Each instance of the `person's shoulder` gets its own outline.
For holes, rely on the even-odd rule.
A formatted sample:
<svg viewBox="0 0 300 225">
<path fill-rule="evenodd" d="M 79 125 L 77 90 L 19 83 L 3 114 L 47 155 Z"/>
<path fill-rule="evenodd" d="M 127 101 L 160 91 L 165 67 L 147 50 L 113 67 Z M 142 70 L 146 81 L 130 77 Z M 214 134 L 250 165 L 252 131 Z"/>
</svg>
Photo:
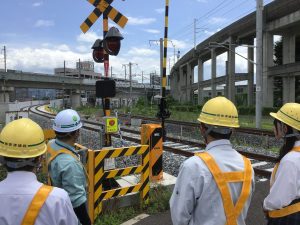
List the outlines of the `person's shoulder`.
<svg viewBox="0 0 300 225">
<path fill-rule="evenodd" d="M 69 201 L 69 196 L 68 194 L 64 189 L 56 187 L 53 187 L 53 188 L 49 195 L 49 199 L 52 199 L 58 201 L 62 201 L 64 202 Z"/>
<path fill-rule="evenodd" d="M 193 156 L 189 158 L 185 161 L 184 160 L 183 167 L 194 169 L 196 169 L 200 167 L 205 167 L 204 163 L 203 162 L 199 156 L 195 155 L 196 156 Z"/>
</svg>

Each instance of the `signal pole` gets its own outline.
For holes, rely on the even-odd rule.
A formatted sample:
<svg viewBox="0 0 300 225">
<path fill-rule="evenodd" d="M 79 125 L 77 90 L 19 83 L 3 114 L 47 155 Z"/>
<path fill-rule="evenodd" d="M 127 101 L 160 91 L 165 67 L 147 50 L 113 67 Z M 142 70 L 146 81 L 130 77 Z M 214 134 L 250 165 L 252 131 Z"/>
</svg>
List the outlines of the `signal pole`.
<svg viewBox="0 0 300 225">
<path fill-rule="evenodd" d="M 3 51 L 4 57 L 4 71 L 7 72 L 7 64 L 6 59 L 7 61 L 6 56 L 6 46 L 4 46 L 3 49 L 0 49 Z"/>
<path fill-rule="evenodd" d="M 263 15 L 263 0 L 257 0 L 256 3 L 257 10 L 256 13 L 256 47 L 257 45 L 256 52 L 256 128 L 261 128 L 262 107 L 262 87 L 263 83 L 262 70 L 262 63 L 263 49 L 262 51 L 263 46 L 262 35 Z"/>
</svg>

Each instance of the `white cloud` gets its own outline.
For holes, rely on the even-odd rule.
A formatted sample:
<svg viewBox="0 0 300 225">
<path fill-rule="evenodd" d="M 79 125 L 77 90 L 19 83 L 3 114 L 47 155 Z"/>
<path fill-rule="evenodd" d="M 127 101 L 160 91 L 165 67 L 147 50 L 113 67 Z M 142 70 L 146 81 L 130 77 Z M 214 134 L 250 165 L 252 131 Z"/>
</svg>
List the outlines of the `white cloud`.
<svg viewBox="0 0 300 225">
<path fill-rule="evenodd" d="M 128 54 L 135 56 L 152 56 L 157 54 L 159 53 L 155 50 L 144 48 L 132 47 L 134 48 L 131 48 L 128 52 Z"/>
<path fill-rule="evenodd" d="M 31 5 L 34 7 L 38 7 L 42 5 L 44 3 L 42 2 L 36 2 Z"/>
<path fill-rule="evenodd" d="M 58 67 L 62 67 L 64 60 L 67 62 L 67 66 L 74 67 L 75 63 L 79 59 L 86 60 L 91 59 L 91 54 L 81 54 L 67 50 L 69 48 L 65 45 L 61 45 L 57 46 L 53 46 L 48 48 L 35 48 L 31 47 L 23 48 L 10 48 L 10 54 L 15 56 L 7 59 L 8 69 L 16 69 L 31 72 L 36 72 L 47 73 L 54 74 L 54 68 Z"/>
<path fill-rule="evenodd" d="M 66 44 L 61 44 L 63 45 L 58 45 L 56 48 L 57 50 L 62 51 L 70 51 L 69 45 L 68 47 Z"/>
<path fill-rule="evenodd" d="M 155 22 L 157 20 L 154 18 L 140 18 L 132 17 L 128 17 L 128 24 L 131 25 L 147 25 Z"/>
<path fill-rule="evenodd" d="M 77 41 L 82 42 L 93 44 L 96 40 L 97 39 L 103 39 L 103 38 L 102 34 L 101 36 L 98 35 L 94 32 L 88 32 L 84 34 L 82 32 L 81 34 L 77 36 Z"/>
<path fill-rule="evenodd" d="M 226 22 L 228 20 L 226 18 L 218 17 L 211 17 L 208 21 L 209 24 L 217 24 Z"/>
<path fill-rule="evenodd" d="M 158 8 L 154 10 L 158 13 L 161 14 L 165 12 L 165 8 Z"/>
<path fill-rule="evenodd" d="M 55 24 L 53 20 L 38 20 L 35 24 L 34 26 L 37 27 L 47 27 L 54 26 Z"/>
<path fill-rule="evenodd" d="M 91 47 L 88 47 L 83 45 L 80 45 L 76 47 L 76 50 L 81 53 L 85 53 L 93 51 L 91 49 Z"/>
<path fill-rule="evenodd" d="M 181 50 L 183 49 L 190 48 L 192 47 L 190 43 L 189 45 L 187 42 L 180 40 L 173 39 L 171 40 L 175 46 L 176 49 L 181 49 Z M 172 44 L 170 43 L 167 44 L 171 47 L 172 47 Z"/>
<path fill-rule="evenodd" d="M 152 29 L 145 29 L 143 30 L 149 33 L 155 34 L 159 34 L 160 32 L 160 30 Z"/>
</svg>

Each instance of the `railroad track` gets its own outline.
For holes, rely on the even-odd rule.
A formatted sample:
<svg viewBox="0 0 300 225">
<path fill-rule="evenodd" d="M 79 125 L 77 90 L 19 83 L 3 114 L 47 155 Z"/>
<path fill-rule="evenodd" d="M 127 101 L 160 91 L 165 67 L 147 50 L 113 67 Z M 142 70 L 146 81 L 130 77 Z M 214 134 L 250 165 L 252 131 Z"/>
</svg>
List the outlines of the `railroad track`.
<svg viewBox="0 0 300 225">
<path fill-rule="evenodd" d="M 171 137 L 168 136 L 166 141 L 163 144 L 164 150 L 172 153 L 187 157 L 192 157 L 196 151 L 201 151 L 205 148 L 205 144 L 200 142 L 193 141 Z M 273 165 L 276 161 L 276 157 L 268 156 L 260 154 L 248 152 L 238 151 L 243 155 L 250 159 L 253 167 L 256 174 L 264 177 L 269 178 L 273 169 Z M 140 133 L 139 129 L 133 129 L 123 126 L 122 125 L 121 130 L 123 139 L 129 141 L 134 142 L 140 144 Z M 82 120 L 84 125 L 83 124 L 83 128 L 91 131 L 99 132 L 100 126 L 104 126 L 96 122 L 86 120 Z M 31 107 L 29 110 L 30 112 L 44 117 L 50 119 L 54 118 L 53 114 L 40 110 L 39 107 Z M 261 169 L 261 167 L 266 167 L 268 168 Z M 117 138 L 117 135 L 112 135 Z"/>
<path fill-rule="evenodd" d="M 241 128 L 235 128 L 235 131 L 240 133 L 244 133 L 256 135 L 266 136 L 270 136 L 270 137 L 274 136 L 274 135 L 273 131 L 263 129 L 251 128 L 239 127 Z M 195 128 L 199 128 L 199 123 L 193 122 L 187 122 L 183 121 L 171 120 L 167 119 L 165 122 L 166 125 L 169 124 L 182 126 Z M 141 119 L 144 121 L 150 121 L 158 123 L 160 123 L 160 120 L 156 118 L 152 118 L 141 116 L 132 116 L 129 118 L 134 118 Z M 118 115 L 121 117 L 128 117 L 128 115 L 126 114 L 119 113 Z"/>
</svg>

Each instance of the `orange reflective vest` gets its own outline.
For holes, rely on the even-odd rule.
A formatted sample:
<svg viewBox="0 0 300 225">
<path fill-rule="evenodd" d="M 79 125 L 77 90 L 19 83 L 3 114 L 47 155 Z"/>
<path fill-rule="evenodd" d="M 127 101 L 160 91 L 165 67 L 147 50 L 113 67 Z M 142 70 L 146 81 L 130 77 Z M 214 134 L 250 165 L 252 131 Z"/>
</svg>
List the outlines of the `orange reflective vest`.
<svg viewBox="0 0 300 225">
<path fill-rule="evenodd" d="M 58 149 L 60 150 L 53 150 L 49 142 L 47 145 L 47 154 L 48 152 L 47 161 L 47 167 L 49 168 L 50 163 L 59 155 L 62 154 L 66 154 L 71 156 L 82 165 L 86 178 L 87 182 L 89 183 L 88 175 L 84 165 L 81 162 L 77 156 L 69 150 L 68 150 L 64 148 Z M 51 185 L 51 181 L 49 173 L 48 174 L 48 184 Z"/>
<path fill-rule="evenodd" d="M 252 173 L 252 167 L 249 159 L 243 156 L 245 170 L 243 171 L 226 172 L 222 172 L 215 161 L 209 153 L 205 152 L 203 153 L 197 153 L 196 155 L 201 158 L 208 168 L 213 176 L 219 190 L 221 194 L 225 214 L 226 218 L 226 225 L 238 225 L 237 220 L 242 211 L 243 208 L 250 194 L 251 187 Z M 243 182 L 241 193 L 235 205 L 232 200 L 229 188 L 227 184 L 227 183 L 231 182 Z"/>
<path fill-rule="evenodd" d="M 300 212 L 300 202 L 288 206 L 278 210 L 273 210 L 268 212 L 268 216 L 271 218 L 277 218 L 284 217 L 297 212 Z M 272 187 L 272 186 L 275 181 L 275 176 L 279 166 L 279 162 L 278 164 L 277 162 L 274 168 L 272 173 L 271 178 L 270 186 Z M 295 147 L 290 151 L 295 151 L 300 152 L 300 147 Z"/>
<path fill-rule="evenodd" d="M 34 225 L 35 223 L 36 218 L 37 218 L 42 207 L 53 188 L 53 187 L 45 185 L 42 185 L 41 187 L 35 195 L 31 202 L 23 219 L 21 225 Z"/>
</svg>

